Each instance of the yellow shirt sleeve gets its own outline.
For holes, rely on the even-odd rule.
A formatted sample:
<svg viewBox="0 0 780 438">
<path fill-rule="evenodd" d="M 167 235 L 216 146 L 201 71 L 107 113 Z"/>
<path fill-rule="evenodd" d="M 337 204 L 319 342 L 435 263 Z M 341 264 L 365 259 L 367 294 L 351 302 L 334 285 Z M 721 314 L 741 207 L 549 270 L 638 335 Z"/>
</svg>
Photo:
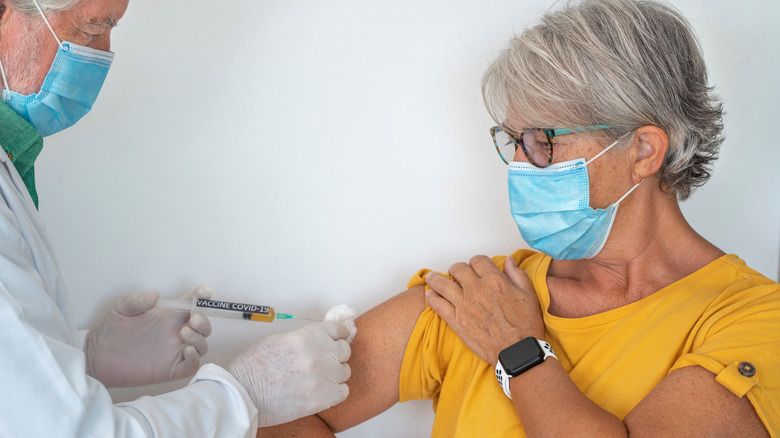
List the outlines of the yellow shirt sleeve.
<svg viewBox="0 0 780 438">
<path fill-rule="evenodd" d="M 740 259 L 727 259 L 727 268 L 716 274 L 731 282 L 718 299 L 713 301 L 705 311 L 701 326 L 691 341 L 691 348 L 677 360 L 669 372 L 686 366 L 699 365 L 716 375 L 716 381 L 740 398 L 747 395 L 763 422 L 775 433 L 780 430 L 780 303 L 778 299 L 779 285 L 745 266 Z"/>
</svg>

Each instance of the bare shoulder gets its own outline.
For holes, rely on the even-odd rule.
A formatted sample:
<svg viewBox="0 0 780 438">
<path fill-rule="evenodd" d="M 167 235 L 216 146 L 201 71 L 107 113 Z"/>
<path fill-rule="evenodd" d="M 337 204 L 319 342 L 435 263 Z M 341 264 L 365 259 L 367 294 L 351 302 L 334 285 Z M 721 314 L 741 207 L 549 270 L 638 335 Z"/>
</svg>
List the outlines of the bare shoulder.
<svg viewBox="0 0 780 438">
<path fill-rule="evenodd" d="M 378 305 L 359 317 L 356 321 L 359 331 L 360 342 L 353 346 L 361 348 L 364 342 L 373 345 L 379 340 L 395 341 L 399 339 L 403 340 L 404 349 L 413 328 L 426 305 L 424 294 L 424 288 L 420 286 L 408 290 L 397 295 Z"/>
<path fill-rule="evenodd" d="M 369 419 L 388 409 L 398 401 L 399 376 L 407 343 L 417 321 L 425 306 L 424 288 L 420 286 L 401 293 L 378 305 L 356 319 L 357 335 L 352 344 L 352 354 L 349 363 L 353 374 L 348 381 L 350 392 L 345 402 L 319 414 L 332 430 L 337 432 L 351 427 Z"/>
<path fill-rule="evenodd" d="M 671 436 L 766 437 L 770 436 L 747 397 L 738 397 L 717 382 L 714 374 L 699 366 L 689 366 L 674 371 L 661 381 L 655 389 L 627 415 L 624 421 L 632 436 Z"/>
</svg>

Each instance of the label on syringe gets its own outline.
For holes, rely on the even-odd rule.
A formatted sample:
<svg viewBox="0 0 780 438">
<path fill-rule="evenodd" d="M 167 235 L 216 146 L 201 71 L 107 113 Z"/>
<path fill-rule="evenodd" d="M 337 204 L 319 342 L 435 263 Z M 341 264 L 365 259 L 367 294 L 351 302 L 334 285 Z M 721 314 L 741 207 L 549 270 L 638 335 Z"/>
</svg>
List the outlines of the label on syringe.
<svg viewBox="0 0 780 438">
<path fill-rule="evenodd" d="M 275 315 L 271 307 L 267 306 L 262 306 L 251 304 L 211 300 L 205 299 L 196 299 L 196 307 L 207 308 L 240 312 L 244 315 L 244 319 L 260 320 L 273 319 Z M 252 317 L 252 314 L 258 316 Z"/>
</svg>

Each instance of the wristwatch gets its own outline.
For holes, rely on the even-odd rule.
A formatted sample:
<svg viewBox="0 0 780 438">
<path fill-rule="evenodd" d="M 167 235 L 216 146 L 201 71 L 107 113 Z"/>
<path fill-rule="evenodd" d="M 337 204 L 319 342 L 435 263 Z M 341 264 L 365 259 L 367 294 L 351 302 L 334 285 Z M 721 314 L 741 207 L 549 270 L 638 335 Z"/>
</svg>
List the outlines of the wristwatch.
<svg viewBox="0 0 780 438">
<path fill-rule="evenodd" d="M 502 387 L 506 395 L 511 399 L 509 383 L 509 379 L 518 375 L 543 362 L 550 357 L 557 358 L 550 344 L 544 341 L 532 337 L 528 337 L 499 352 L 498 360 L 495 371 L 497 380 Z"/>
</svg>

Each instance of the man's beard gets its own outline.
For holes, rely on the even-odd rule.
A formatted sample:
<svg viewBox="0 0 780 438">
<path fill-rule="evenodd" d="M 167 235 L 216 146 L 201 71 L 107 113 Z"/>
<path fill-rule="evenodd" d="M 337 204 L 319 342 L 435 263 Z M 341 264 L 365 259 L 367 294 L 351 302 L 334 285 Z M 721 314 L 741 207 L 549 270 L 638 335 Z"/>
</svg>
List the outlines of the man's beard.
<svg viewBox="0 0 780 438">
<path fill-rule="evenodd" d="M 51 67 L 50 65 L 42 65 L 40 61 L 44 38 L 47 36 L 44 31 L 48 32 L 40 17 L 33 16 L 27 20 L 24 31 L 14 42 L 6 41 L 2 51 L 5 55 L 0 54 L 0 61 L 3 65 L 10 90 L 23 95 L 27 95 L 38 92 L 42 85 L 41 81 Z M 0 86 L 6 86 L 0 82 Z"/>
</svg>

